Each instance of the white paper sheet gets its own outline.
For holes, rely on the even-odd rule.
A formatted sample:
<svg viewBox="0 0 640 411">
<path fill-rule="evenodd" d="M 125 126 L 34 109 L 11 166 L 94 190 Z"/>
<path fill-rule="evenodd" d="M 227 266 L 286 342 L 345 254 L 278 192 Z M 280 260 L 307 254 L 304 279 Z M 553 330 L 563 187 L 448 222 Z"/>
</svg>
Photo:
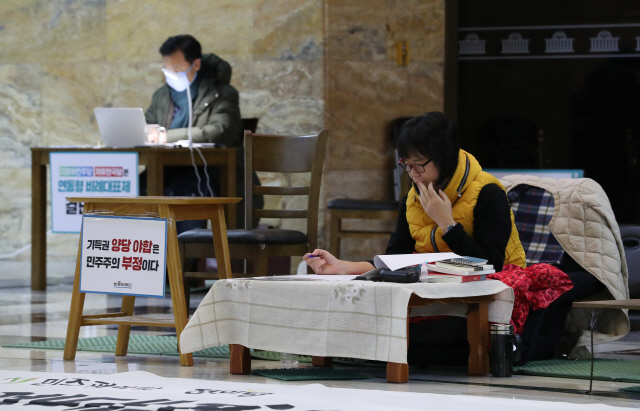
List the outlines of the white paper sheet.
<svg viewBox="0 0 640 411">
<path fill-rule="evenodd" d="M 461 256 L 451 252 L 446 252 L 444 253 L 434 253 L 412 254 L 384 255 L 379 255 L 374 257 L 374 265 L 377 267 L 384 267 L 392 270 L 396 270 L 404 267 L 416 265 L 425 262 L 429 263 L 452 258 L 460 258 Z"/>
<path fill-rule="evenodd" d="M 161 377 L 145 371 L 123 372 L 110 375 L 96 375 L 84 373 L 55 373 L 14 370 L 0 370 L 1 394 L 6 405 L 13 404 L 9 409 L 53 411 L 89 409 L 115 409 L 148 410 L 168 409 L 185 410 L 263 410 L 284 409 L 294 411 L 306 410 L 373 411 L 421 411 L 425 409 L 455 411 L 540 411 L 613 411 L 638 410 L 631 402 L 626 406 L 612 406 L 590 397 L 570 400 L 580 403 L 555 402 L 538 395 L 541 401 L 511 398 L 500 398 L 501 392 L 483 395 L 470 395 L 465 392 L 454 395 L 431 393 L 408 392 L 410 385 L 387 385 L 386 390 L 364 388 L 376 388 L 375 383 L 357 382 L 359 388 L 338 388 L 302 382 L 295 384 L 283 384 L 279 382 L 264 384 L 242 381 L 250 377 L 240 377 L 237 382 L 196 379 Z"/>
<path fill-rule="evenodd" d="M 308 274 L 303 275 L 293 275 L 271 276 L 262 277 L 244 278 L 244 280 L 248 279 L 255 280 L 278 281 L 347 281 L 352 280 L 359 275 L 326 275 Z"/>
</svg>

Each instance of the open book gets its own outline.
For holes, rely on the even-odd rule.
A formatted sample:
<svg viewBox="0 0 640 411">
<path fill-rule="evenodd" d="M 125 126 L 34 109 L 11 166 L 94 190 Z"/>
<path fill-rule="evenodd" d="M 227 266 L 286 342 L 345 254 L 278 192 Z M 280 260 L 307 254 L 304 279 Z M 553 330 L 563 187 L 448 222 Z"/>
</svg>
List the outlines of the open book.
<svg viewBox="0 0 640 411">
<path fill-rule="evenodd" d="M 433 253 L 386 255 L 378 255 L 374 257 L 374 266 L 378 268 L 385 268 L 391 270 L 397 270 L 401 268 L 418 265 L 424 263 L 429 263 L 454 258 L 462 258 L 458 255 L 451 252 L 447 252 L 443 253 Z"/>
</svg>

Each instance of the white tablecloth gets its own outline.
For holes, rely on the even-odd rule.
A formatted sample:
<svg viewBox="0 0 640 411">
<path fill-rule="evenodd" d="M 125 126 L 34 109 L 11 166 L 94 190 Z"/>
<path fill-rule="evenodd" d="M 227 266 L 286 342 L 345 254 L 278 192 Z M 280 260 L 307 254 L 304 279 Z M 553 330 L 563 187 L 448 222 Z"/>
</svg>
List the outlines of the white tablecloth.
<svg viewBox="0 0 640 411">
<path fill-rule="evenodd" d="M 407 305 L 412 292 L 423 298 L 444 298 L 489 295 L 496 295 L 496 301 L 489 305 L 489 322 L 509 323 L 514 301 L 513 290 L 500 281 L 492 280 L 464 283 L 422 283 L 406 284 L 360 281 L 283 281 L 233 279 L 217 281 L 205 297 L 180 336 L 180 348 L 183 354 L 222 344 L 238 344 L 251 348 L 319 356 L 359 358 L 406 364 L 407 348 L 406 335 Z M 411 315 L 432 315 L 443 314 L 466 316 L 466 304 L 433 305 L 413 310 Z"/>
</svg>

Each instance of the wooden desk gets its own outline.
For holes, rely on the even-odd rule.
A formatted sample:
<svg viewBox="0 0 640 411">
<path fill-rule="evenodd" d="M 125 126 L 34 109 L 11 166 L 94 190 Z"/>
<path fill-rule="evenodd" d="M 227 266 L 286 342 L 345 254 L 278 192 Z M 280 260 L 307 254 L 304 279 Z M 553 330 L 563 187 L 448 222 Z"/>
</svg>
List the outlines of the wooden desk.
<svg viewBox="0 0 640 411">
<path fill-rule="evenodd" d="M 468 297 L 433 299 L 422 298 L 414 294 L 410 298 L 408 306 L 407 325 L 407 346 L 409 339 L 409 315 L 412 307 L 421 307 L 437 303 L 444 304 L 450 304 L 460 302 L 468 304 L 467 324 L 470 352 L 468 362 L 470 375 L 482 376 L 489 374 L 490 368 L 488 351 L 489 343 L 488 305 L 495 300 L 495 295 Z M 231 356 L 230 363 L 230 374 L 251 374 L 251 360 L 249 348 L 236 344 L 229 344 Z M 408 382 L 409 371 L 407 363 L 387 362 L 387 381 L 391 383 L 404 383 Z M 332 367 L 332 357 L 326 357 L 312 356 L 312 365 L 316 367 Z"/>
<path fill-rule="evenodd" d="M 147 167 L 147 195 L 152 196 L 163 196 L 163 166 L 180 165 L 184 166 L 191 165 L 191 156 L 188 148 L 142 147 L 117 149 L 113 148 L 100 148 L 32 147 L 32 224 L 31 290 L 46 290 L 46 260 L 47 202 L 47 167 L 49 163 L 49 152 L 137 152 L 139 164 Z M 226 197 L 236 197 L 236 148 L 204 148 L 200 149 L 208 164 L 214 166 L 221 166 L 221 194 Z M 227 210 L 227 224 L 229 228 L 235 228 L 236 216 L 236 205 L 228 205 Z M 202 165 L 200 157 L 195 155 L 196 165 Z"/>
<path fill-rule="evenodd" d="M 121 312 L 87 315 L 83 315 L 85 294 L 79 291 L 80 279 L 82 240 L 80 238 L 64 354 L 65 361 L 75 359 L 80 326 L 115 324 L 119 325 L 115 355 L 126 356 L 131 325 L 137 325 L 175 328 L 178 338 L 188 321 L 188 314 L 184 296 L 182 270 L 175 222 L 181 220 L 193 220 L 210 219 L 220 278 L 231 278 L 230 260 L 223 206 L 227 204 L 237 204 L 242 198 L 206 197 L 67 197 L 70 202 L 84 202 L 84 215 L 147 217 L 167 219 L 167 274 L 170 286 L 174 318 L 173 321 L 165 318 L 155 318 L 151 315 L 133 316 L 135 296 L 122 296 Z M 180 354 L 181 365 L 193 366 L 192 354 Z"/>
</svg>

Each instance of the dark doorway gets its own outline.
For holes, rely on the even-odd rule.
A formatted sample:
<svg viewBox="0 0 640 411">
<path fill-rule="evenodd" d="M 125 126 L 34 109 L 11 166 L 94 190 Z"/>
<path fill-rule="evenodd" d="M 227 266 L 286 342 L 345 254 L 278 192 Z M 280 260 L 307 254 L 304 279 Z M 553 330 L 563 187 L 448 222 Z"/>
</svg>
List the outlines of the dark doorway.
<svg viewBox="0 0 640 411">
<path fill-rule="evenodd" d="M 619 223 L 640 223 L 640 183 L 638 164 L 640 145 L 640 4 L 634 1 L 612 0 L 605 2 L 586 2 L 582 0 L 495 1 L 489 0 L 459 0 L 457 7 L 457 115 L 463 147 L 476 155 L 484 168 L 502 168 L 583 169 L 585 176 L 598 181 L 608 195 Z"/>
</svg>

